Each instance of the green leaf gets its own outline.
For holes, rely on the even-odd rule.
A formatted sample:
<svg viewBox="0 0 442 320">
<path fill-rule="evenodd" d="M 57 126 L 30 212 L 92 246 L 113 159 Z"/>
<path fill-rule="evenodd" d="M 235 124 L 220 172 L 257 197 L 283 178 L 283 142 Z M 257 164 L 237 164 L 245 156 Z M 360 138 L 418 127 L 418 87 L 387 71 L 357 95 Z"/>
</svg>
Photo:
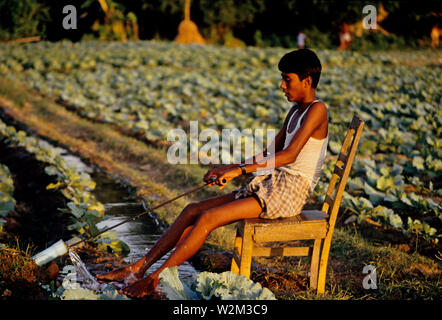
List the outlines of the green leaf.
<svg viewBox="0 0 442 320">
<path fill-rule="evenodd" d="M 178 271 L 177 267 L 163 269 L 159 277 L 162 290 L 166 293 L 168 299 L 172 300 L 181 299 L 179 300 L 199 299 L 203 299 L 207 300 L 215 298 L 223 300 L 242 300 L 246 299 L 259 300 L 276 300 L 274 295 L 268 288 L 262 288 L 260 284 L 256 283 L 242 275 L 237 275 L 229 271 L 220 274 L 207 272 L 200 272 L 192 285 L 188 286 L 182 283 L 178 276 Z M 190 289 L 195 287 L 195 292 Z"/>
<path fill-rule="evenodd" d="M 363 197 L 360 197 L 359 200 L 359 204 L 362 209 L 371 209 L 373 208 L 373 204 L 367 199 Z"/>
<path fill-rule="evenodd" d="M 380 177 L 380 175 L 375 172 L 376 171 L 369 167 L 366 167 L 365 170 L 366 170 L 366 174 L 368 183 L 372 186 L 376 186 L 377 184 L 377 182 Z"/>
<path fill-rule="evenodd" d="M 61 285 L 53 295 L 53 297 L 58 298 L 62 300 L 131 300 L 126 296 L 118 293 L 118 291 L 111 285 L 106 286 L 101 292 L 85 288 L 82 288 L 78 282 L 71 282 L 68 278 L 64 278 L 62 285 Z"/>
<path fill-rule="evenodd" d="M 403 170 L 403 166 L 399 165 L 400 164 L 395 163 L 392 168 L 391 171 L 392 174 L 396 176 L 401 174 Z"/>
<path fill-rule="evenodd" d="M 118 239 L 118 235 L 116 231 L 114 230 L 109 230 L 102 234 L 101 234 L 97 240 L 99 247 L 100 248 L 106 251 L 110 248 L 114 253 L 121 256 L 130 252 L 130 249 L 128 245 L 124 242 Z"/>
<path fill-rule="evenodd" d="M 412 162 L 413 167 L 414 167 L 419 170 L 423 170 L 425 169 L 424 164 L 425 162 L 423 158 L 419 156 L 414 156 Z"/>
<path fill-rule="evenodd" d="M 442 160 L 440 159 L 432 159 L 431 161 L 427 162 L 429 168 L 436 172 L 441 171 L 442 169 Z"/>
<path fill-rule="evenodd" d="M 394 202 L 398 201 L 398 198 L 394 195 L 387 191 L 387 193 L 385 197 L 384 196 L 384 201 L 389 202 Z"/>
<path fill-rule="evenodd" d="M 14 210 L 15 204 L 15 200 L 13 199 L 7 202 L 4 202 L 0 201 L 0 216 L 4 217 L 10 212 Z"/>
<path fill-rule="evenodd" d="M 226 286 L 217 279 L 213 279 L 213 277 L 205 276 L 198 277 L 198 278 L 196 290 L 197 291 L 201 294 L 202 298 L 206 300 L 210 300 L 214 295 L 216 297 L 217 290 L 220 288 L 226 288 Z"/>
<path fill-rule="evenodd" d="M 395 187 L 395 182 L 393 177 L 390 177 L 382 176 L 377 180 L 376 187 L 376 188 L 382 191 L 386 191 L 387 190 Z"/>
<path fill-rule="evenodd" d="M 381 166 L 379 169 L 379 173 L 380 172 L 382 176 L 389 176 L 390 174 L 390 168 L 388 166 L 384 165 L 385 166 Z"/>
<path fill-rule="evenodd" d="M 349 178 L 348 181 L 348 185 L 350 189 L 355 190 L 362 190 L 364 187 L 364 183 L 362 179 L 358 177 L 356 178 Z"/>
<path fill-rule="evenodd" d="M 389 208 L 382 206 L 378 205 L 368 214 L 374 218 L 378 218 L 375 220 L 380 220 L 385 224 L 393 226 L 393 227 L 401 229 L 403 227 L 403 223 L 401 217 L 397 214 L 395 214 L 393 210 Z"/>
<path fill-rule="evenodd" d="M 370 139 L 367 139 L 363 141 L 362 142 L 359 149 L 362 154 L 369 155 L 373 154 L 377 150 L 378 144 L 377 142 Z"/>
<path fill-rule="evenodd" d="M 61 181 L 58 182 L 54 184 L 55 183 L 51 183 L 45 188 L 48 190 L 54 189 L 58 189 L 61 186 L 65 185 L 65 183 Z"/>
<path fill-rule="evenodd" d="M 332 140 L 330 141 L 329 141 L 328 145 L 330 150 L 335 154 L 341 153 L 340 152 L 341 148 L 341 144 L 338 142 Z"/>
<path fill-rule="evenodd" d="M 276 300 L 274 294 L 266 288 L 262 288 L 260 284 L 253 281 L 242 275 L 237 275 L 232 272 L 228 271 L 220 274 L 205 272 L 200 273 L 197 278 L 197 285 L 196 290 L 201 293 L 200 289 L 206 292 L 212 292 L 206 286 L 211 286 L 215 287 L 213 295 L 222 300 L 242 300 L 246 299 L 257 300 Z"/>
<path fill-rule="evenodd" d="M 178 269 L 175 265 L 175 267 L 167 268 L 162 271 L 159 276 L 160 284 L 162 292 L 164 292 L 169 300 L 197 300 L 197 294 L 191 290 L 187 285 L 183 284 L 179 278 L 178 273 Z"/>
<path fill-rule="evenodd" d="M 392 215 L 390 215 L 389 218 L 390 224 L 394 227 L 399 229 L 403 227 L 403 222 L 400 216 L 396 214 Z"/>
<path fill-rule="evenodd" d="M 82 217 L 85 213 L 85 210 L 79 207 L 73 202 L 69 202 L 67 205 L 71 212 L 77 219 Z"/>
<path fill-rule="evenodd" d="M 396 189 L 402 190 L 404 188 L 405 184 L 403 178 L 403 176 L 402 175 L 398 175 L 394 177 L 394 185 Z"/>
<path fill-rule="evenodd" d="M 407 196 L 408 195 L 403 194 L 405 195 L 403 195 L 400 197 L 400 201 L 410 206 L 414 206 L 413 205 L 410 200 Z"/>
<path fill-rule="evenodd" d="M 385 193 L 382 193 L 376 190 L 369 185 L 365 182 L 364 185 L 364 192 L 368 195 L 371 202 L 375 205 L 380 204 L 378 203 L 382 202 L 385 197 Z"/>
<path fill-rule="evenodd" d="M 47 173 L 46 174 L 53 176 L 51 175 L 57 175 L 58 173 L 58 171 L 56 167 L 52 166 L 48 166 L 43 170 Z"/>
<path fill-rule="evenodd" d="M 83 217 L 87 223 L 88 224 L 91 235 L 95 235 L 99 233 L 99 232 L 95 224 L 95 223 L 99 221 L 99 219 L 97 219 L 97 217 L 87 212 L 86 212 Z"/>
<path fill-rule="evenodd" d="M 440 205 L 440 204 L 438 205 L 434 200 L 430 198 L 427 198 L 425 199 L 429 207 L 434 210 L 438 210 Z"/>
</svg>

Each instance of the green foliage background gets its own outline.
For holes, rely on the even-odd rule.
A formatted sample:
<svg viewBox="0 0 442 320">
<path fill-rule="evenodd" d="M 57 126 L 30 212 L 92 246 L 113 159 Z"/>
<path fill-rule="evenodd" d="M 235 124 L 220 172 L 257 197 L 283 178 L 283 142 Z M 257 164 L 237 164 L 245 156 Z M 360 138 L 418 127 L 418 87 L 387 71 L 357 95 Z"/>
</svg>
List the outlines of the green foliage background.
<svg viewBox="0 0 442 320">
<path fill-rule="evenodd" d="M 226 0 L 193 0 L 191 4 L 191 18 L 198 26 L 202 34 L 210 43 L 224 43 L 226 38 L 234 36 L 247 45 L 294 47 L 296 43 L 296 34 L 301 29 L 308 34 L 310 41 L 309 45 L 316 48 L 337 48 L 339 27 L 342 22 L 355 23 L 363 18 L 362 9 L 368 2 L 360 0 L 331 1 L 327 0 L 301 1 L 297 0 L 246 0 L 242 1 Z M 19 1 L 7 0 L 0 0 L 0 39 L 7 40 L 30 36 L 40 35 L 43 40 L 57 41 L 63 39 L 77 41 L 87 37 L 98 37 L 97 31 L 92 31 L 92 26 L 96 20 L 103 22 L 106 16 L 97 0 L 60 0 L 23 0 Z M 376 35 L 358 39 L 355 49 L 385 49 L 391 47 L 417 46 L 418 39 L 429 39 L 431 27 L 440 20 L 441 5 L 440 1 L 429 0 L 421 1 L 376 1 L 368 3 L 377 6 L 382 3 L 389 15 L 380 25 L 392 34 L 388 37 Z M 119 0 L 106 0 L 109 6 L 113 6 L 126 15 L 131 13 L 135 14 L 139 27 L 140 39 L 154 39 L 171 40 L 175 38 L 179 22 L 183 19 L 184 1 L 170 0 L 134 1 L 130 2 Z M 69 4 L 77 7 L 78 21 L 78 30 L 64 30 L 61 25 L 65 15 L 62 12 L 64 6 Z"/>
</svg>

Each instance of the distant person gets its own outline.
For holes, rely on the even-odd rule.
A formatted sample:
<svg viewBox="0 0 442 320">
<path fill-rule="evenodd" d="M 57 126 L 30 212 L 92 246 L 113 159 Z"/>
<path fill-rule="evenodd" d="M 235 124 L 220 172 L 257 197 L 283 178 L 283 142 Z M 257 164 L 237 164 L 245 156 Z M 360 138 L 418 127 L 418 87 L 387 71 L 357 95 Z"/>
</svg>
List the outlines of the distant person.
<svg viewBox="0 0 442 320">
<path fill-rule="evenodd" d="M 302 49 L 305 48 L 305 44 L 307 39 L 307 36 L 301 31 L 300 31 L 297 36 L 297 41 L 298 49 Z"/>
<path fill-rule="evenodd" d="M 340 44 L 338 48 L 339 51 L 343 51 L 346 50 L 351 51 L 351 36 L 349 26 L 345 23 L 343 23 L 340 28 L 341 29 L 339 34 Z"/>
<path fill-rule="evenodd" d="M 439 46 L 439 41 L 440 33 L 439 24 L 435 24 L 432 29 L 431 32 L 431 47 L 435 49 L 437 49 Z"/>
</svg>

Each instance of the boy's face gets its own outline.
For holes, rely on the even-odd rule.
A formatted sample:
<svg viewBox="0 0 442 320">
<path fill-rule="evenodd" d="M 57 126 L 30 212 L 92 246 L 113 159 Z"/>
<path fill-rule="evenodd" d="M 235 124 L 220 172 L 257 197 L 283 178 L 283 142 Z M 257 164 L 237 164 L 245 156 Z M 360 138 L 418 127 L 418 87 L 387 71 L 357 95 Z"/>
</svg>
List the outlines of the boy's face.
<svg viewBox="0 0 442 320">
<path fill-rule="evenodd" d="M 280 87 L 283 90 L 288 101 L 293 102 L 297 102 L 303 99 L 306 95 L 310 89 L 311 85 L 311 77 L 307 77 L 301 81 L 296 73 L 287 73 L 281 72 L 282 80 Z"/>
</svg>

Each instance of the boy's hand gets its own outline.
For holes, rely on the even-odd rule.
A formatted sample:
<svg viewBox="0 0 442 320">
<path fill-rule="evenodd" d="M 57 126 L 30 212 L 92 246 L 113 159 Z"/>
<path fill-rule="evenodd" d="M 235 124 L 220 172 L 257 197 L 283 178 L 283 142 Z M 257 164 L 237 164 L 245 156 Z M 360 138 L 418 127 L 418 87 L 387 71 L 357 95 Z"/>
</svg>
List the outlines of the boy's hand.
<svg viewBox="0 0 442 320">
<path fill-rule="evenodd" d="M 231 180 L 240 175 L 241 175 L 241 170 L 237 167 L 233 168 L 229 168 L 221 167 L 222 168 L 218 168 L 210 170 L 206 173 L 203 179 L 206 182 L 211 186 L 215 184 L 216 184 L 220 186 L 220 190 L 223 189 L 226 184 Z"/>
<path fill-rule="evenodd" d="M 233 168 L 226 171 L 220 176 L 218 178 L 217 183 L 220 187 L 219 188 L 220 190 L 223 189 L 226 184 L 232 180 L 240 175 L 241 175 L 241 169 L 238 167 L 234 168 Z"/>
<path fill-rule="evenodd" d="M 229 169 L 227 166 L 224 166 L 220 167 L 208 170 L 203 179 L 206 182 L 210 182 L 211 179 L 215 179 L 215 180 L 226 171 Z"/>
<path fill-rule="evenodd" d="M 211 186 L 215 184 L 218 177 L 221 172 L 220 168 L 215 168 L 217 169 L 212 169 L 207 171 L 207 172 L 203 178 L 203 180 Z M 212 183 L 209 183 L 210 182 Z"/>
</svg>

